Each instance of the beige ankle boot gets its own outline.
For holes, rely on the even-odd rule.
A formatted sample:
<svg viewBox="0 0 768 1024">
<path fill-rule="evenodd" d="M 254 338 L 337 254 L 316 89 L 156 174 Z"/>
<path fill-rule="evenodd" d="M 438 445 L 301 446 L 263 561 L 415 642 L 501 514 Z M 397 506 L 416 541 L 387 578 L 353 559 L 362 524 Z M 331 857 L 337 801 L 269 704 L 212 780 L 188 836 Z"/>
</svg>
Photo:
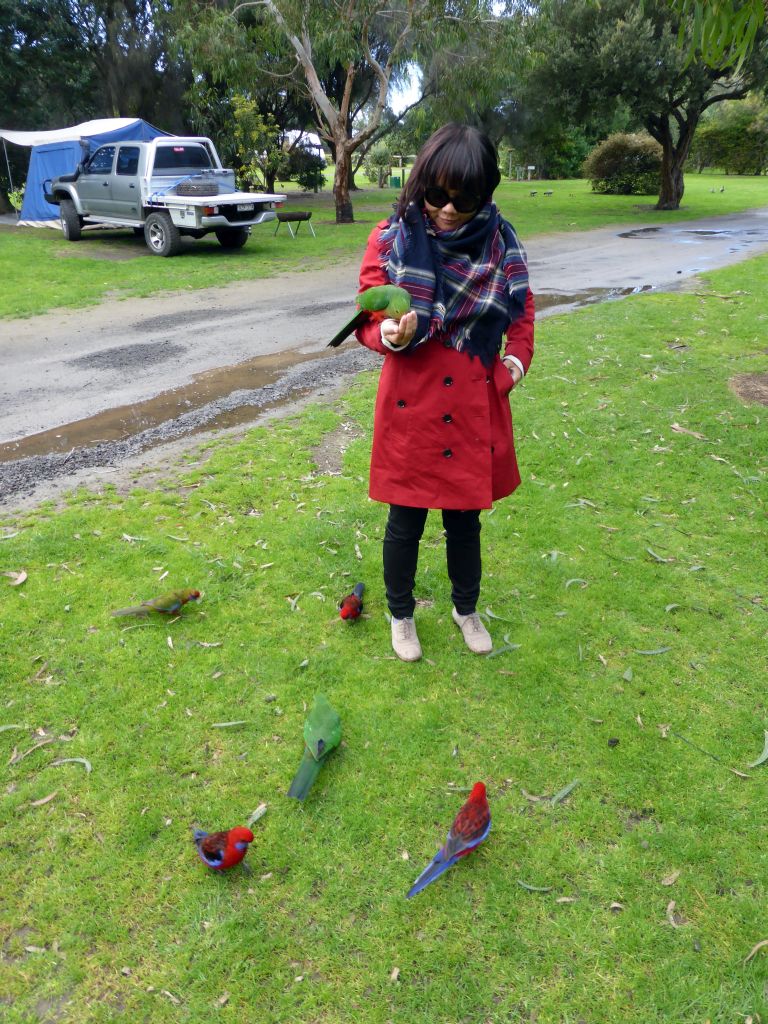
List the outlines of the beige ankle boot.
<svg viewBox="0 0 768 1024">
<path fill-rule="evenodd" d="M 479 615 L 476 611 L 468 615 L 460 615 L 453 607 L 452 616 L 454 621 L 460 628 L 466 645 L 475 654 L 487 654 L 491 652 L 493 646 L 491 637 L 481 620 Z"/>
<path fill-rule="evenodd" d="M 392 616 L 391 625 L 392 647 L 397 656 L 403 661 L 413 662 L 418 660 L 423 656 L 413 617 L 398 619 Z"/>
</svg>

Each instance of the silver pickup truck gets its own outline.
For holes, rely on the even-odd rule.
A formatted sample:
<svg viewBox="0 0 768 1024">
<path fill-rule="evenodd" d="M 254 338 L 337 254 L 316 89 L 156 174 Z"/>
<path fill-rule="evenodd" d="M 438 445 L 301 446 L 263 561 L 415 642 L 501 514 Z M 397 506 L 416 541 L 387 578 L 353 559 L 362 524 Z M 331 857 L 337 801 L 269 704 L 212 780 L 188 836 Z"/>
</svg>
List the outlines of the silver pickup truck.
<svg viewBox="0 0 768 1024">
<path fill-rule="evenodd" d="M 246 243 L 252 226 L 274 220 L 276 207 L 285 201 L 285 195 L 240 192 L 236 190 L 234 172 L 223 168 L 215 147 L 209 138 L 167 136 L 144 142 L 129 141 L 101 146 L 71 174 L 54 178 L 46 188 L 46 200 L 59 206 L 61 223 L 65 239 L 79 241 L 84 224 L 132 227 L 136 234 L 143 234 L 151 253 L 167 257 L 180 252 L 182 236 L 200 237 L 213 232 L 223 248 L 238 249 Z"/>
</svg>

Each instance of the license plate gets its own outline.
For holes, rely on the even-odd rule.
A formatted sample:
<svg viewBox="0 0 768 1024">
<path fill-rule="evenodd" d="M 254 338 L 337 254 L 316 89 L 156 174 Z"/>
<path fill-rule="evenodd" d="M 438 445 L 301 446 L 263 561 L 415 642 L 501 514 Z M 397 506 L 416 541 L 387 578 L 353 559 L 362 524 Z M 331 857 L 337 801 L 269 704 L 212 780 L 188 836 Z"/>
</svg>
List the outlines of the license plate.
<svg viewBox="0 0 768 1024">
<path fill-rule="evenodd" d="M 250 204 L 244 203 L 246 204 L 237 204 L 237 212 L 252 212 L 254 209 L 254 204 Z"/>
</svg>

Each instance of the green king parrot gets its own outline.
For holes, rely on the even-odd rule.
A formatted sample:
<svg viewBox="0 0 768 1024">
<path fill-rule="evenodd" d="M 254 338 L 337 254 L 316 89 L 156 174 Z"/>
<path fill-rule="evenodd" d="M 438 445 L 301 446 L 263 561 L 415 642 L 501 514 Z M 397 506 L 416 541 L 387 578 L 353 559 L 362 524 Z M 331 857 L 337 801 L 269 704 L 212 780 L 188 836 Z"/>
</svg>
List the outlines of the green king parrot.
<svg viewBox="0 0 768 1024">
<path fill-rule="evenodd" d="M 184 605 L 191 601 L 198 601 L 201 596 L 200 591 L 192 588 L 179 589 L 148 600 L 137 606 L 120 609 L 111 613 L 113 617 L 130 616 L 145 616 L 152 612 L 170 615 L 179 612 Z"/>
<path fill-rule="evenodd" d="M 300 800 L 305 799 L 323 765 L 333 749 L 337 747 L 341 738 L 341 720 L 339 714 L 328 702 L 323 694 L 317 694 L 312 708 L 305 721 L 304 728 L 305 751 L 302 761 L 288 791 L 288 796 Z"/>
<path fill-rule="evenodd" d="M 379 321 L 389 318 L 399 321 L 410 309 L 411 299 L 409 292 L 399 286 L 391 285 L 380 285 L 368 289 L 360 293 L 357 297 L 358 311 L 352 319 L 345 324 L 329 343 L 327 347 L 338 347 L 359 326 L 367 320 L 372 319 Z"/>
</svg>

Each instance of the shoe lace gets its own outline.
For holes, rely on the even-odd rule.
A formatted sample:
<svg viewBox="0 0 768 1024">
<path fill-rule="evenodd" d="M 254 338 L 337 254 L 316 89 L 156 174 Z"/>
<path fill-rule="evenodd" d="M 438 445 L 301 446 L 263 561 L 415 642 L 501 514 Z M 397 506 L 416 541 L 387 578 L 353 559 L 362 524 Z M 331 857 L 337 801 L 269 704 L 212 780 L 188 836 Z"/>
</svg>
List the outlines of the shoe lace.
<svg viewBox="0 0 768 1024">
<path fill-rule="evenodd" d="M 472 632 L 475 633 L 481 633 L 485 632 L 483 625 L 480 618 L 479 614 L 476 612 L 468 615 L 464 625 L 469 624 Z"/>
<path fill-rule="evenodd" d="M 398 634 L 398 639 L 404 642 L 410 642 L 413 638 L 413 623 L 411 619 L 404 618 L 398 622 L 396 627 Z"/>
</svg>

